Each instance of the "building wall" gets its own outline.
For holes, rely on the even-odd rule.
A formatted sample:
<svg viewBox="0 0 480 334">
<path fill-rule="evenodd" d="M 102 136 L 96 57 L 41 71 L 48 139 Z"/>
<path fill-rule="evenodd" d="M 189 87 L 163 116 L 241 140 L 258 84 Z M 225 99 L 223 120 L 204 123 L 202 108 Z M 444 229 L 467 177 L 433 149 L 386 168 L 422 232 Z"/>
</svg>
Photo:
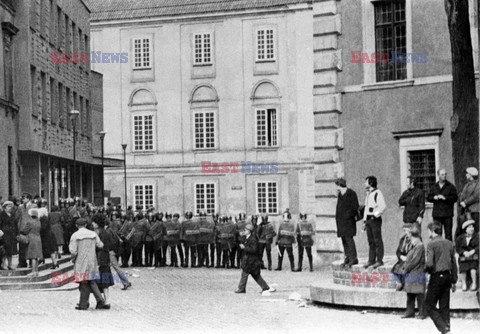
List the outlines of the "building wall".
<svg viewBox="0 0 480 334">
<path fill-rule="evenodd" d="M 12 67 L 14 63 L 13 52 L 17 45 L 17 37 L 6 29 L 0 29 L 0 73 L 2 73 L 0 80 L 0 198 L 7 200 L 9 195 L 15 195 L 18 190 L 17 155 L 18 143 L 17 139 L 18 119 L 18 105 L 16 105 L 15 91 L 13 91 L 13 84 L 15 77 Z M 9 23 L 15 27 L 16 22 L 14 5 L 9 1 L 0 1 L 0 23 Z M 11 72 L 11 79 L 7 80 L 5 74 Z M 10 61 L 6 58 L 10 57 Z"/>
<path fill-rule="evenodd" d="M 122 64 L 92 64 L 94 70 L 104 74 L 106 131 L 105 148 L 108 157 L 122 158 L 121 143 L 127 143 L 128 204 L 132 204 L 134 183 L 153 183 L 156 187 L 155 205 L 160 210 L 193 211 L 194 183 L 208 180 L 218 183 L 218 210 L 222 213 L 246 211 L 250 215 L 256 211 L 254 183 L 259 180 L 273 180 L 279 183 L 278 213 L 288 208 L 297 215 L 300 210 L 313 212 L 314 194 L 306 179 L 313 178 L 313 153 L 314 129 L 307 125 L 313 123 L 311 90 L 313 85 L 312 68 L 304 65 L 313 63 L 311 48 L 313 33 L 312 10 L 299 10 L 265 14 L 227 15 L 217 18 L 201 18 L 134 27 L 124 23 L 121 27 L 93 23 L 91 49 L 106 52 L 129 52 L 129 62 Z M 154 107 L 156 140 L 156 150 L 151 154 L 132 153 L 132 115 L 136 112 L 128 105 L 134 90 L 144 88 L 152 92 L 157 103 Z M 279 149 L 255 149 L 255 105 L 275 105 L 279 111 Z M 217 149 L 212 152 L 194 150 L 193 108 L 205 106 L 216 110 Z M 226 162 L 274 162 L 280 164 L 279 173 L 265 175 L 227 174 L 214 175 L 201 173 L 201 161 Z M 148 34 L 153 38 L 154 67 L 152 80 L 132 82 L 132 57 L 131 38 Z M 274 26 L 277 33 L 277 60 L 275 64 L 257 64 L 254 60 L 254 35 L 255 27 Z M 193 68 L 191 44 L 193 32 L 211 31 L 214 35 L 214 65 L 212 69 Z M 113 197 L 123 197 L 123 169 L 107 171 L 106 184 Z M 251 99 L 254 89 L 263 80 L 269 80 L 278 90 L 279 98 L 266 100 Z M 213 87 L 219 102 L 191 103 L 193 91 L 201 85 Z"/>
<path fill-rule="evenodd" d="M 451 61 L 449 35 L 445 11 L 443 3 L 436 1 L 406 1 L 407 11 L 407 52 L 428 52 L 428 62 L 412 64 L 411 68 L 407 68 L 407 80 L 384 83 L 366 82 L 365 73 L 372 64 L 352 63 L 352 51 L 365 51 L 365 26 L 373 26 L 373 21 L 366 21 L 365 8 L 373 5 L 370 0 L 347 3 L 342 12 L 342 20 L 349 22 L 339 40 L 339 45 L 344 51 L 342 55 L 344 67 L 339 77 L 339 88 L 342 92 L 342 112 L 341 122 L 344 129 L 344 139 L 345 147 L 343 154 L 347 184 L 356 191 L 362 203 L 365 196 L 365 176 L 374 175 L 378 178 L 379 189 L 384 193 L 387 206 L 384 216 L 383 229 L 386 253 L 394 253 L 402 231 L 402 219 L 403 209 L 399 207 L 398 200 L 401 194 L 406 188 L 406 179 L 402 173 L 401 145 L 403 138 L 411 136 L 420 142 L 427 137 L 412 132 L 421 130 L 424 134 L 438 139 L 438 162 L 436 168 L 446 168 L 449 180 L 453 180 L 453 170 L 450 131 L 450 119 L 452 112 Z M 361 254 L 366 255 L 368 246 L 365 233 L 358 233 L 357 246 Z M 422 226 L 424 238 L 427 234 L 426 227 L 431 220 L 431 205 L 427 204 L 424 222 Z M 474 50 L 478 54 L 478 42 L 473 42 Z M 435 17 L 435 21 L 424 17 L 428 11 L 428 17 Z M 472 39 L 479 39 L 475 34 Z"/>
</svg>

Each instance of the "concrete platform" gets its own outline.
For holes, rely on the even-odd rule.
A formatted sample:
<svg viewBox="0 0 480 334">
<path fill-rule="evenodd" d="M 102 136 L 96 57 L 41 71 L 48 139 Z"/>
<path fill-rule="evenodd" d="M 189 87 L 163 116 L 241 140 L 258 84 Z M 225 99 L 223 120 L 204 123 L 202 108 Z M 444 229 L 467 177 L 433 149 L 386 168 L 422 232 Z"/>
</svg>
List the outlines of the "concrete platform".
<svg viewBox="0 0 480 334">
<path fill-rule="evenodd" d="M 342 261 L 337 261 L 332 264 L 332 269 L 330 277 L 326 276 L 310 286 L 310 296 L 312 301 L 325 304 L 372 308 L 404 309 L 406 305 L 406 292 L 395 290 L 396 285 L 395 280 L 390 273 L 392 267 L 395 262 L 395 258 L 390 257 L 385 260 L 385 265 L 373 270 L 370 268 L 365 270 L 362 266 L 363 262 L 347 270 L 341 267 Z M 456 293 L 451 293 L 451 309 L 461 311 L 478 311 L 480 307 L 478 300 L 478 291 L 473 292 L 469 291 L 465 292 L 461 291 L 461 285 L 459 281 Z"/>
</svg>

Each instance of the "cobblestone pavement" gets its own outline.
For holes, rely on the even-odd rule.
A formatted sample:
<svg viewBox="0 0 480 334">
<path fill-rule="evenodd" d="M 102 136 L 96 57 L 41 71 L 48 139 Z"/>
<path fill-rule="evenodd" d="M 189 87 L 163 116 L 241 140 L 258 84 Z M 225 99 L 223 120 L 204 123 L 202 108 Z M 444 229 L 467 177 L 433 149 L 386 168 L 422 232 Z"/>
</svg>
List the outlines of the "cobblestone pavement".
<svg viewBox="0 0 480 334">
<path fill-rule="evenodd" d="M 91 333 L 97 330 L 104 333 L 160 333 L 348 333 L 422 333 L 437 333 L 432 320 L 400 319 L 400 313 L 376 313 L 334 309 L 307 303 L 307 307 L 298 307 L 299 301 L 285 301 L 292 292 L 299 292 L 303 298 L 309 299 L 309 285 L 316 280 L 324 278 L 331 273 L 309 272 L 294 273 L 287 271 L 262 271 L 262 275 L 270 285 L 278 284 L 278 291 L 265 298 L 259 293 L 260 289 L 250 276 L 246 294 L 238 295 L 234 293 L 240 277 L 240 270 L 199 268 L 195 269 L 170 268 L 152 269 L 147 268 L 133 269 L 129 268 L 133 289 L 123 292 L 119 283 L 110 289 L 111 310 L 94 310 L 95 302 L 92 295 L 90 299 L 91 307 L 88 311 L 78 311 L 74 309 L 79 297 L 78 291 L 31 292 L 25 291 L 0 291 L 0 333 Z M 452 322 L 453 333 L 467 334 L 477 332 L 480 327 L 480 321 L 454 318 Z"/>
</svg>

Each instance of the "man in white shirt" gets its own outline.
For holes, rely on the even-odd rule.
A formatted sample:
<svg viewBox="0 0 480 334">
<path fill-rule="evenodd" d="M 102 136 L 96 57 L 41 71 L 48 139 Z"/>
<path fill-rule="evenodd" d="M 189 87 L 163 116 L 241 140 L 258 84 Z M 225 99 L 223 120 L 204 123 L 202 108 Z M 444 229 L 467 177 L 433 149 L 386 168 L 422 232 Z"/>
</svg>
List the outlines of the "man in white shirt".
<svg viewBox="0 0 480 334">
<path fill-rule="evenodd" d="M 377 189 L 377 180 L 375 176 L 367 176 L 365 184 L 367 191 L 365 202 L 364 221 L 369 247 L 369 255 L 368 262 L 364 265 L 365 269 L 371 266 L 375 269 L 383 265 L 384 248 L 381 229 L 382 225 L 382 215 L 386 208 L 386 207 L 383 195 L 380 190 Z"/>
</svg>

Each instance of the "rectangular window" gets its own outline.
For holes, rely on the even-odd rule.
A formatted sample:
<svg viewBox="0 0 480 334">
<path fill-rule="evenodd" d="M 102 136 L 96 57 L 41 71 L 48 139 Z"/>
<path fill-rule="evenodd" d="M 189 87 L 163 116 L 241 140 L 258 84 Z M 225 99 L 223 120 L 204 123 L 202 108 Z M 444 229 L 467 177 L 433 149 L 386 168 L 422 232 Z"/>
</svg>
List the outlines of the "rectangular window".
<svg viewBox="0 0 480 334">
<path fill-rule="evenodd" d="M 216 212 L 216 194 L 215 183 L 202 183 L 200 184 L 195 184 L 195 213 L 198 215 L 202 210 L 207 214 L 212 214 Z"/>
<path fill-rule="evenodd" d="M 60 127 L 62 127 L 62 129 L 65 125 L 65 120 L 64 122 L 65 115 L 63 111 L 64 109 L 64 90 L 63 86 L 59 81 L 58 86 L 58 90 L 57 94 L 58 100 L 58 119 Z"/>
<path fill-rule="evenodd" d="M 256 114 L 256 125 L 257 127 L 256 131 L 257 137 L 257 147 L 275 147 L 278 145 L 277 140 L 277 109 L 257 109 Z"/>
<path fill-rule="evenodd" d="M 36 68 L 32 65 L 30 69 L 31 89 L 31 97 L 32 113 L 34 116 L 38 116 L 38 98 L 37 79 Z"/>
<path fill-rule="evenodd" d="M 143 210 L 146 210 L 154 206 L 154 186 L 152 185 L 136 185 L 134 186 L 135 196 L 135 205 L 137 206 L 141 206 Z"/>
<path fill-rule="evenodd" d="M 72 121 L 72 125 L 74 133 L 76 131 L 78 135 L 80 133 L 79 128 L 81 129 L 81 119 L 82 117 L 81 112 L 76 118 L 74 122 L 76 123 L 73 123 L 73 118 Z M 78 94 L 75 92 L 73 92 L 73 110 L 75 110 L 79 111 L 78 102 Z"/>
<path fill-rule="evenodd" d="M 66 101 L 65 118 L 68 130 L 72 129 L 71 128 L 71 122 L 69 114 L 69 112 L 71 109 L 71 93 L 70 88 L 67 87 L 66 90 Z"/>
<path fill-rule="evenodd" d="M 92 126 L 91 113 L 90 104 L 89 100 L 86 100 L 86 113 L 87 131 L 87 137 L 90 137 L 92 133 Z"/>
<path fill-rule="evenodd" d="M 150 38 L 138 38 L 134 40 L 134 69 L 146 69 L 151 68 L 150 59 Z"/>
<path fill-rule="evenodd" d="M 276 59 L 275 50 L 275 36 L 273 27 L 266 29 L 258 29 L 256 35 L 256 61 L 271 61 Z"/>
<path fill-rule="evenodd" d="M 194 64 L 212 64 L 212 33 L 202 33 L 200 34 L 194 34 L 194 53 L 195 51 L 194 60 Z"/>
<path fill-rule="evenodd" d="M 405 54 L 407 49 L 406 42 L 406 26 L 405 1 L 385 2 L 374 2 L 375 14 L 375 29 L 376 53 L 388 53 L 390 60 L 394 60 L 386 63 L 380 62 L 376 62 L 376 76 L 377 82 L 397 80 L 403 80 L 407 78 L 406 61 L 402 63 L 402 56 L 399 54 Z"/>
<path fill-rule="evenodd" d="M 42 105 L 42 119 L 46 120 L 47 118 L 47 83 L 46 74 L 43 72 L 41 72 L 41 85 Z"/>
<path fill-rule="evenodd" d="M 195 134 L 195 149 L 215 149 L 215 112 L 197 112 L 194 114 Z"/>
<path fill-rule="evenodd" d="M 40 33 L 43 37 L 44 36 L 46 35 L 46 31 L 48 20 L 48 19 L 45 14 L 46 10 L 45 5 L 45 0 L 40 0 L 39 14 L 40 26 Z"/>
<path fill-rule="evenodd" d="M 57 41 L 57 46 L 59 49 L 63 49 L 64 47 L 63 43 L 64 39 L 64 32 L 62 28 L 62 22 L 63 16 L 61 8 L 57 6 L 57 36 L 58 34 Z"/>
<path fill-rule="evenodd" d="M 278 214 L 278 191 L 277 182 L 257 182 L 257 187 L 256 191 L 257 197 L 257 212 L 260 214 L 264 213 L 273 214 Z"/>
<path fill-rule="evenodd" d="M 57 96 L 56 86 L 54 78 L 50 78 L 50 103 L 51 123 L 53 124 L 57 124 L 58 120 L 58 107 L 57 102 L 58 100 L 56 96 Z"/>
<path fill-rule="evenodd" d="M 55 45 L 57 36 L 56 29 L 56 24 L 55 20 L 56 16 L 56 7 L 53 1 L 54 0 L 49 0 L 50 13 L 49 26 L 49 33 L 50 43 Z"/>
<path fill-rule="evenodd" d="M 8 162 L 7 160 L 8 166 L 8 194 L 9 196 L 13 196 L 14 192 L 14 168 L 15 170 L 14 163 L 13 150 L 12 146 L 8 146 L 7 156 Z"/>
<path fill-rule="evenodd" d="M 154 149 L 153 140 L 153 115 L 135 115 L 134 118 L 134 151 L 151 151 Z"/>
<path fill-rule="evenodd" d="M 72 52 L 78 52 L 78 45 L 77 30 L 76 25 L 72 20 Z"/>
<path fill-rule="evenodd" d="M 86 121 L 86 117 L 84 107 L 84 100 L 82 96 L 80 96 L 79 99 L 79 109 L 80 113 L 79 118 L 79 132 L 83 134 L 85 134 Z"/>
<path fill-rule="evenodd" d="M 417 187 L 425 192 L 425 196 L 427 196 L 429 192 L 431 187 L 435 184 L 436 180 L 435 149 L 427 149 L 425 150 L 413 150 L 407 152 L 408 156 L 408 162 L 409 176 L 415 179 L 417 183 Z"/>
</svg>

